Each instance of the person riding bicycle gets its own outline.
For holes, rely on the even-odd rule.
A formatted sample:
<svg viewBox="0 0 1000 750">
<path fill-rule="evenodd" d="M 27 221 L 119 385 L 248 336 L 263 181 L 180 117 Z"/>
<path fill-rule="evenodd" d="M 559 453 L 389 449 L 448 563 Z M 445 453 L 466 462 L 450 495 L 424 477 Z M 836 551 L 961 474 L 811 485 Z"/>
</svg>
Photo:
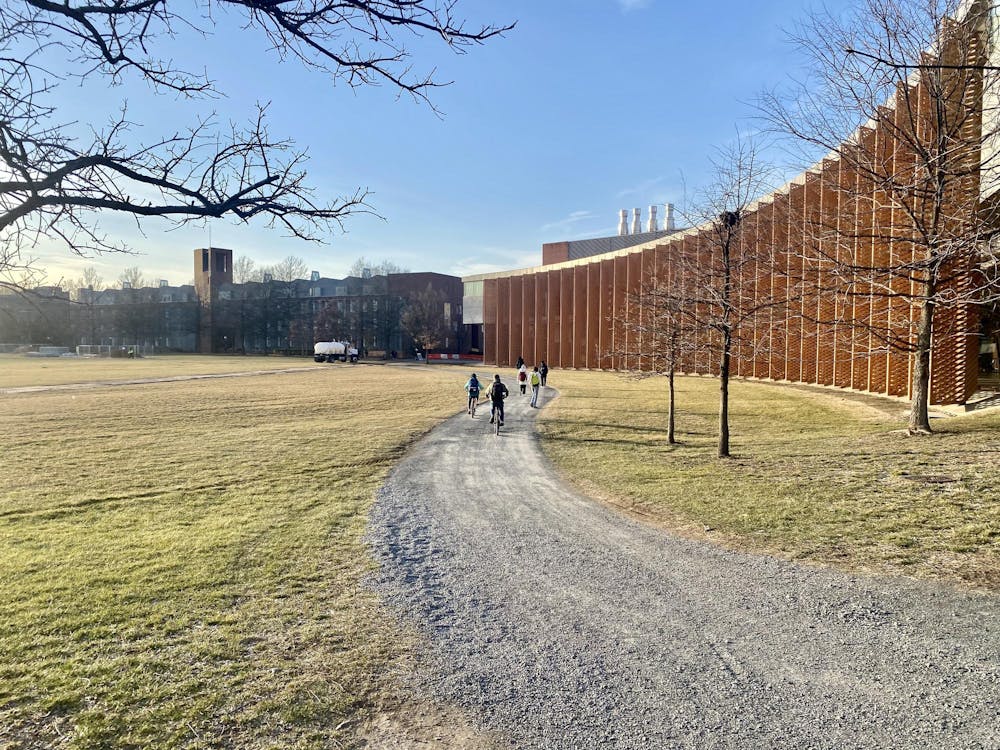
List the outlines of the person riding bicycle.
<svg viewBox="0 0 1000 750">
<path fill-rule="evenodd" d="M 478 403 L 480 393 L 481 385 L 475 373 L 473 373 L 465 385 L 465 389 L 468 393 L 468 413 L 472 413 L 474 403 Z"/>
<path fill-rule="evenodd" d="M 504 414 L 503 401 L 509 394 L 507 387 L 501 382 L 500 375 L 497 374 L 494 381 L 491 385 L 489 391 L 492 406 L 490 423 L 492 423 L 496 418 L 501 426 L 504 422 Z"/>
</svg>

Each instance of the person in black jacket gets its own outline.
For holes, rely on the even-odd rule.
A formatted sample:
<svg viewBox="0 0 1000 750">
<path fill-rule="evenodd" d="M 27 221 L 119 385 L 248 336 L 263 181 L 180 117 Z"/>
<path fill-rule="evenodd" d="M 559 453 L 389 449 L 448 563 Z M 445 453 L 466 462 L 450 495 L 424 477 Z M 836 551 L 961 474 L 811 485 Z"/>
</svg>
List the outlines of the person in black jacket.
<svg viewBox="0 0 1000 750">
<path fill-rule="evenodd" d="M 509 394 L 507 387 L 501 382 L 500 375 L 496 373 L 494 382 L 490 385 L 489 394 L 492 406 L 490 424 L 494 423 L 495 418 L 499 420 L 499 424 L 502 426 L 504 422 L 504 414 L 503 401 Z"/>
<path fill-rule="evenodd" d="M 546 386 L 547 376 L 549 369 L 545 361 L 542 360 L 538 369 L 541 379 L 541 385 Z"/>
</svg>

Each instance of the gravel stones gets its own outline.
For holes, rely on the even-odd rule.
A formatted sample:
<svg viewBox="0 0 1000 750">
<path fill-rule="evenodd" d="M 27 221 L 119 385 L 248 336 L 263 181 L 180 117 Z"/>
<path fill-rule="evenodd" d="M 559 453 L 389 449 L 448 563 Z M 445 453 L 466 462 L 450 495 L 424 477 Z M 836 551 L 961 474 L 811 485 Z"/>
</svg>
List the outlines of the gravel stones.
<svg viewBox="0 0 1000 750">
<path fill-rule="evenodd" d="M 471 420 L 466 413 L 443 424 L 412 449 L 381 490 L 371 516 L 370 542 L 381 571 L 373 585 L 404 620 L 427 635 L 410 688 L 415 692 L 458 706 L 483 728 L 505 738 L 513 748 L 932 748 L 1000 750 L 1000 598 L 901 579 L 850 576 L 678 539 L 620 516 L 560 484 L 540 453 L 533 427 L 534 412 L 512 395 L 505 429 L 498 438 L 488 430 L 488 415 Z"/>
</svg>

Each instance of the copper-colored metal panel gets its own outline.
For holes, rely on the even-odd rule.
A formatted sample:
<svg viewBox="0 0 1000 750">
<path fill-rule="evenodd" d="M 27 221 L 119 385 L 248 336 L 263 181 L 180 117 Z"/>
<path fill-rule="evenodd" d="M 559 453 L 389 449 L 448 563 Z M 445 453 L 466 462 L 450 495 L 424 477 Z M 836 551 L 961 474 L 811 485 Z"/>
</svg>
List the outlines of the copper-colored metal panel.
<svg viewBox="0 0 1000 750">
<path fill-rule="evenodd" d="M 483 285 L 483 318 L 484 322 L 483 339 L 483 362 L 489 364 L 498 364 L 497 353 L 497 338 L 498 330 L 497 321 L 499 281 L 495 279 L 485 279 Z"/>
<path fill-rule="evenodd" d="M 560 279 L 560 309 L 561 335 L 559 361 L 561 367 L 573 367 L 573 335 L 574 327 L 573 268 L 564 268 L 559 271 Z"/>
<path fill-rule="evenodd" d="M 497 367 L 506 367 L 512 364 L 510 352 L 510 332 L 511 282 L 510 277 L 500 277 L 497 281 L 497 308 L 496 363 Z"/>
<path fill-rule="evenodd" d="M 546 351 L 543 357 L 549 366 L 562 366 L 560 357 L 562 332 L 560 271 L 546 272 L 548 295 L 548 335 Z"/>
<path fill-rule="evenodd" d="M 586 359 L 588 335 L 587 286 L 587 271 L 586 266 L 581 265 L 573 268 L 573 285 L 574 291 L 573 318 L 574 322 L 573 339 L 573 366 L 577 368 L 584 368 L 588 365 Z"/>
</svg>

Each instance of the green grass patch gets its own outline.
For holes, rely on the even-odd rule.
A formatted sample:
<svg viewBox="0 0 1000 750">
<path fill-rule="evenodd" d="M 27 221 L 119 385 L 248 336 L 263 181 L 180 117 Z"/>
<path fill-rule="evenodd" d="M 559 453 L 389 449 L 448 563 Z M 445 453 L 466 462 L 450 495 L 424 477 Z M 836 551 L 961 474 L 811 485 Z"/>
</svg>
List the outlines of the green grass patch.
<svg viewBox="0 0 1000 750">
<path fill-rule="evenodd" d="M 731 394 L 732 461 L 716 459 L 718 381 L 706 378 L 678 378 L 677 446 L 666 443 L 667 389 L 665 378 L 637 380 L 606 373 L 558 372 L 552 379 L 562 394 L 542 416 L 543 448 L 558 467 L 583 488 L 685 534 L 792 558 L 962 582 L 977 587 L 1000 590 L 1000 491 L 996 485 L 1000 460 L 1000 412 L 934 420 L 935 435 L 919 439 L 903 433 L 905 404 L 837 392 L 746 382 L 733 382 Z"/>
</svg>

